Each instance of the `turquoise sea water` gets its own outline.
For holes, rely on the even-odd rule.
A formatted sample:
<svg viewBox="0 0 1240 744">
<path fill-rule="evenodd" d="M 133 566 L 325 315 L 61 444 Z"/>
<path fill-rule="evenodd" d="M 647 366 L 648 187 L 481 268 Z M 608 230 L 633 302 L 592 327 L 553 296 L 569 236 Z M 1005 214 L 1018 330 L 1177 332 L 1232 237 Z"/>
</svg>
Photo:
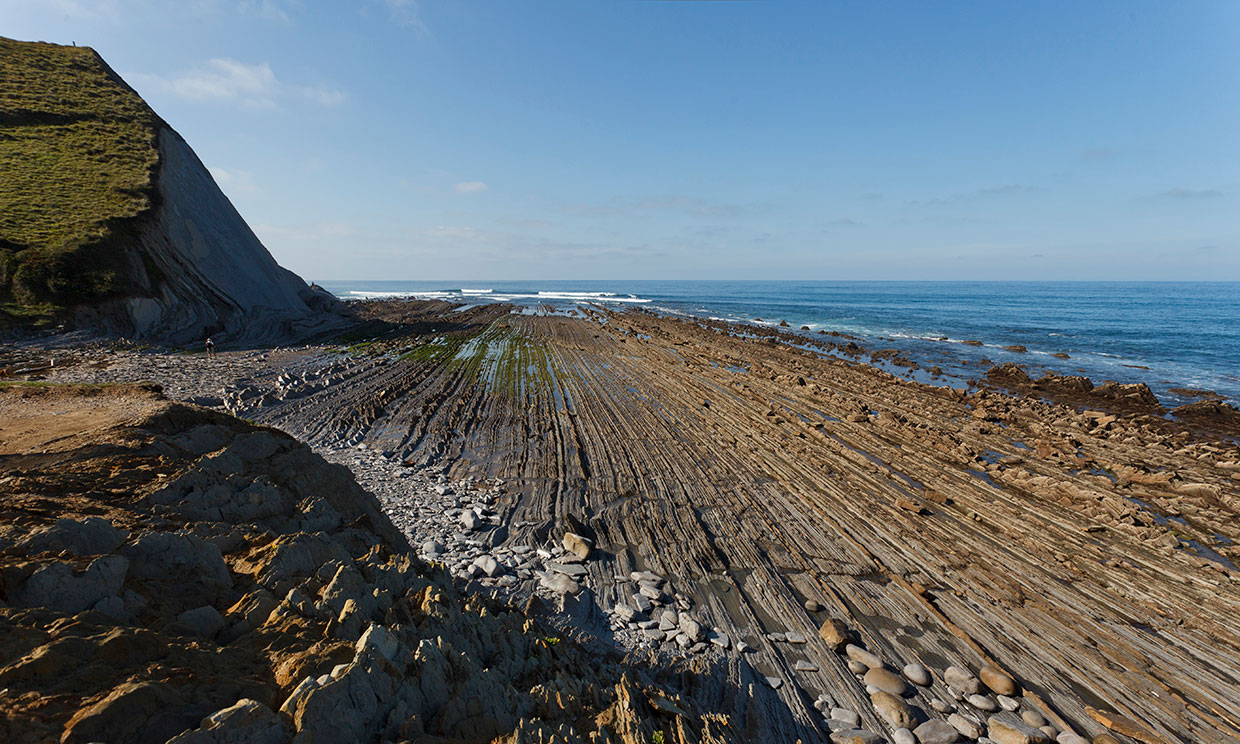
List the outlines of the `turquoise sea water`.
<svg viewBox="0 0 1240 744">
<path fill-rule="evenodd" d="M 1172 387 L 1211 389 L 1234 402 L 1240 400 L 1240 282 L 1115 282 L 806 282 L 784 281 L 469 281 L 332 281 L 319 283 L 344 299 L 400 295 L 442 299 L 469 304 L 500 301 L 529 306 L 549 304 L 560 308 L 590 302 L 614 308 L 638 307 L 661 312 L 722 319 L 742 323 L 787 321 L 793 329 L 838 331 L 861 337 L 869 348 L 896 348 L 925 366 L 936 365 L 961 378 L 981 376 L 986 362 L 1015 361 L 1029 366 L 1033 374 L 1042 369 L 1090 376 L 1096 381 L 1147 382 L 1168 406 L 1191 400 L 1169 392 Z M 1007 345 L 1024 345 L 1028 353 L 1005 352 Z M 1069 360 L 1054 359 L 1053 353 L 1069 353 Z M 965 345 L 965 340 L 982 341 L 983 347 Z"/>
</svg>

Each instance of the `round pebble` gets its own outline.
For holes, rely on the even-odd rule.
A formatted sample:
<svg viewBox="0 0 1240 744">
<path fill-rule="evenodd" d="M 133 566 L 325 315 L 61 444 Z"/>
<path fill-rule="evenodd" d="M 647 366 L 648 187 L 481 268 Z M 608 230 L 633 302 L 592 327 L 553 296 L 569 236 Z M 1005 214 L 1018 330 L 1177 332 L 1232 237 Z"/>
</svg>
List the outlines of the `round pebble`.
<svg viewBox="0 0 1240 744">
<path fill-rule="evenodd" d="M 918 663 L 909 663 L 903 667 L 902 672 L 904 677 L 914 684 L 921 686 L 928 686 L 932 681 L 931 676 L 927 669 L 922 665 Z"/>
<path fill-rule="evenodd" d="M 966 697 L 966 701 L 975 708 L 983 711 L 992 712 L 996 710 L 997 706 L 994 701 L 987 696 L 979 694 L 974 694 Z"/>
</svg>

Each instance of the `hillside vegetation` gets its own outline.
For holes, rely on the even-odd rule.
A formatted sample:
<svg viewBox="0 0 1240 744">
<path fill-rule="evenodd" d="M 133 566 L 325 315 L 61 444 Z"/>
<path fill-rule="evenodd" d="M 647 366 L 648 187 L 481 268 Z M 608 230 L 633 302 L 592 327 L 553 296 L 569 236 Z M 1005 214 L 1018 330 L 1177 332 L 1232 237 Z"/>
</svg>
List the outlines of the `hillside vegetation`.
<svg viewBox="0 0 1240 744">
<path fill-rule="evenodd" d="M 136 93 L 122 82 L 92 49 L 0 39 L 0 207 L 0 321 L 54 317 L 64 306 L 125 292 L 133 281 L 125 267 L 130 264 L 115 253 L 115 244 L 133 228 L 133 218 L 152 207 L 154 173 L 159 159 L 157 144 L 158 118 Z"/>
</svg>

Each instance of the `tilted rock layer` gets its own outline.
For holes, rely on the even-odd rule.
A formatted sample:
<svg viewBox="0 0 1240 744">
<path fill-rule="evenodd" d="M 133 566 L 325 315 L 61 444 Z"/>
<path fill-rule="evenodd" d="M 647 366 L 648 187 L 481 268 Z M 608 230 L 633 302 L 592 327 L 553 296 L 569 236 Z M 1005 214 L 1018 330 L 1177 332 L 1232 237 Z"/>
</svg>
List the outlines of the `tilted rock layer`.
<svg viewBox="0 0 1240 744">
<path fill-rule="evenodd" d="M 339 303 L 276 263 L 189 147 L 92 49 L 0 39 L 3 73 L 0 77 L 0 159 L 7 183 L 0 190 L 0 300 L 4 300 L 3 320 L 10 324 L 22 318 L 67 321 L 80 328 L 129 337 L 178 343 L 201 340 L 206 333 L 235 342 L 278 342 L 344 326 L 347 318 Z"/>
<path fill-rule="evenodd" d="M 326 742 L 392 740 L 566 742 L 739 741 L 738 725 L 779 732 L 780 723 L 761 717 L 778 701 L 769 691 L 710 684 L 711 670 L 690 668 L 696 686 L 679 686 L 676 668 L 661 672 L 557 638 L 525 614 L 488 599 L 461 596 L 444 573 L 413 557 L 406 542 L 349 474 L 285 435 L 202 409 L 169 402 L 151 388 L 114 386 L 105 388 L 16 387 L 0 390 L 0 494 L 0 740 L 8 742 Z"/>
</svg>

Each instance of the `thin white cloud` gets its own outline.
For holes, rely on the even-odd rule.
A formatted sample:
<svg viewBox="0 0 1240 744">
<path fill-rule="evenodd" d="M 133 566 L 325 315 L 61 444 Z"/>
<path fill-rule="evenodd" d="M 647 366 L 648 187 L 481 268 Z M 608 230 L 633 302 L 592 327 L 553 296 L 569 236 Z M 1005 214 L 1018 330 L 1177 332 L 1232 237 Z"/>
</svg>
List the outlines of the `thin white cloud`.
<svg viewBox="0 0 1240 744">
<path fill-rule="evenodd" d="M 379 4 L 385 7 L 391 20 L 400 25 L 416 29 L 421 32 L 426 32 L 426 28 L 421 19 L 419 5 L 417 0 L 378 0 Z"/>
<path fill-rule="evenodd" d="M 219 186 L 227 193 L 255 193 L 260 191 L 254 180 L 252 171 L 246 170 L 231 170 L 215 167 L 208 167 L 209 171 Z"/>
<path fill-rule="evenodd" d="M 437 226 L 425 231 L 425 237 L 435 240 L 466 241 L 473 242 L 494 240 L 497 234 L 466 226 Z"/>
<path fill-rule="evenodd" d="M 301 94 L 311 101 L 323 106 L 338 106 L 344 103 L 347 98 L 346 94 L 342 91 L 322 86 L 316 86 L 312 87 L 306 87 L 301 89 Z"/>
<path fill-rule="evenodd" d="M 1158 195 L 1159 197 L 1184 200 L 1207 199 L 1217 198 L 1223 196 L 1223 192 L 1216 189 L 1200 189 L 1182 188 L 1178 187 L 1165 191 Z"/>
<path fill-rule="evenodd" d="M 148 74 L 135 76 L 137 82 L 191 100 L 209 102 L 228 102 L 254 108 L 277 109 L 281 102 L 300 99 L 324 106 L 338 106 L 347 99 L 344 92 L 324 86 L 302 86 L 287 84 L 278 79 L 268 62 L 249 64 L 230 58 L 214 58 L 197 68 L 169 77 Z"/>
<path fill-rule="evenodd" d="M 104 21 L 113 22 L 124 18 L 123 8 L 117 0 L 8 0 L 11 5 L 44 12 L 48 18 L 57 21 Z"/>
<path fill-rule="evenodd" d="M 488 188 L 486 183 L 481 181 L 467 181 L 456 183 L 453 187 L 457 193 L 475 193 L 484 191 Z"/>
<path fill-rule="evenodd" d="M 1037 191 L 1036 187 L 1015 183 L 1005 183 L 991 186 L 980 189 L 975 194 L 979 196 L 1000 196 L 1022 194 Z"/>
<path fill-rule="evenodd" d="M 742 204 L 721 202 L 684 195 L 664 195 L 625 200 L 615 199 L 605 203 L 583 204 L 567 204 L 562 208 L 573 214 L 594 217 L 632 217 L 636 215 L 654 212 L 677 213 L 694 217 L 719 218 L 731 218 L 758 215 L 768 210 L 768 205 L 760 203 L 750 203 Z"/>
<path fill-rule="evenodd" d="M 289 15 L 276 0 L 243 0 L 238 7 L 242 13 L 253 13 L 265 19 L 285 23 L 290 21 Z"/>
</svg>

